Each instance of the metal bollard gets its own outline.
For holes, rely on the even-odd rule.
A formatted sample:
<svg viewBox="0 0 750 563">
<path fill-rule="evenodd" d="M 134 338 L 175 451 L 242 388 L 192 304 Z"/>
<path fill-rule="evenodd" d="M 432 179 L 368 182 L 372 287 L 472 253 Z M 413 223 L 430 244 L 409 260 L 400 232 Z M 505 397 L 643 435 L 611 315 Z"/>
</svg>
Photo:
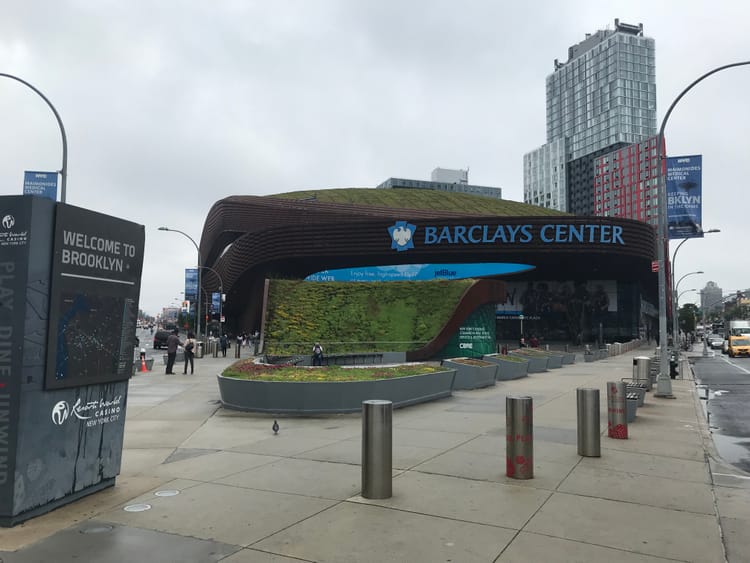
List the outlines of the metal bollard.
<svg viewBox="0 0 750 563">
<path fill-rule="evenodd" d="M 361 465 L 362 497 L 372 499 L 383 499 L 392 497 L 392 402 L 385 400 L 367 400 L 362 402 L 362 460 Z"/>
<path fill-rule="evenodd" d="M 608 437 L 616 439 L 628 439 L 628 434 L 627 412 L 626 399 L 626 384 L 623 382 L 607 382 L 608 420 Z"/>
<path fill-rule="evenodd" d="M 219 349 L 219 343 L 218 341 L 214 341 L 212 342 L 213 346 L 213 357 L 216 358 L 218 357 Z"/>
<path fill-rule="evenodd" d="M 601 437 L 600 428 L 600 393 L 599 389 L 589 388 L 577 388 L 577 433 L 578 455 L 589 457 L 601 457 L 600 439 Z"/>
<path fill-rule="evenodd" d="M 533 425 L 532 398 L 527 396 L 519 397 L 508 397 L 506 399 L 506 476 L 517 479 L 531 479 L 534 475 L 533 446 Z"/>
<path fill-rule="evenodd" d="M 235 353 L 234 357 L 236 358 L 240 358 L 240 349 L 241 347 L 239 343 L 235 343 Z"/>
</svg>

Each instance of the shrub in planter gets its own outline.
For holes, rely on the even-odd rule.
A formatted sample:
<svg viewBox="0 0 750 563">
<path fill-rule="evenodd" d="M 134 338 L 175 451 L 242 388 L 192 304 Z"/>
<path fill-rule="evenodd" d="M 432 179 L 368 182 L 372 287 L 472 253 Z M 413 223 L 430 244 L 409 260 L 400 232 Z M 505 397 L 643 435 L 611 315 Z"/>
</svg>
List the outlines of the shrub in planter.
<svg viewBox="0 0 750 563">
<path fill-rule="evenodd" d="M 498 367 L 496 380 L 506 380 L 517 379 L 528 375 L 529 360 L 525 358 L 509 355 L 492 354 L 483 356 L 484 360 L 497 363 Z"/>
<path fill-rule="evenodd" d="M 515 350 L 510 352 L 510 355 L 524 358 L 529 361 L 528 373 L 538 373 L 547 371 L 548 363 L 548 356 L 545 355 L 538 352 L 530 352 L 526 350 Z"/>
<path fill-rule="evenodd" d="M 456 370 L 456 376 L 454 380 L 453 389 L 475 389 L 489 386 L 495 384 L 496 374 L 498 370 L 498 365 L 493 362 L 469 358 L 452 358 L 441 361 L 444 367 Z"/>
<path fill-rule="evenodd" d="M 395 408 L 450 396 L 456 371 L 424 364 L 410 364 L 394 367 L 370 366 L 349 368 L 340 366 L 318 367 L 255 364 L 246 361 L 238 362 L 217 376 L 222 403 L 225 407 L 238 410 L 295 414 L 360 412 L 362 401 L 372 399 L 391 400 Z"/>
</svg>

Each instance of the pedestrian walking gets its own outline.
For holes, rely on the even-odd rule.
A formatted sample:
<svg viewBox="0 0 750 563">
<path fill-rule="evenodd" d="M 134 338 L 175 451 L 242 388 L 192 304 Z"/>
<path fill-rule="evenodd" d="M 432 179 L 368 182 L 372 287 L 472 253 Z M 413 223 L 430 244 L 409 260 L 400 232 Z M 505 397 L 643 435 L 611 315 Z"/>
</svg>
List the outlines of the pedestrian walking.
<svg viewBox="0 0 750 563">
<path fill-rule="evenodd" d="M 228 342 L 227 335 L 223 333 L 220 337 L 219 341 L 222 354 L 223 357 L 226 357 L 226 354 Z"/>
</svg>

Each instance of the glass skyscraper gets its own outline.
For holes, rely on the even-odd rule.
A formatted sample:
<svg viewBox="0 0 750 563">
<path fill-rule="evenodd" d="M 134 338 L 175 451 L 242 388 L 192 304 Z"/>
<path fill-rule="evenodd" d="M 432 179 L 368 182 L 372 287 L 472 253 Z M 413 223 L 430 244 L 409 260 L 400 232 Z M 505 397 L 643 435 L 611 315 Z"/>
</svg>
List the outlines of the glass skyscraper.
<svg viewBox="0 0 750 563">
<path fill-rule="evenodd" d="M 643 26 L 625 24 L 616 19 L 614 29 L 600 30 L 568 49 L 568 61 L 564 63 L 555 60 L 555 71 L 546 78 L 546 114 L 547 144 L 524 155 L 524 202 L 580 214 L 594 214 L 594 158 L 621 147 L 646 140 L 657 133 L 656 112 L 655 58 L 654 40 L 643 36 Z"/>
</svg>

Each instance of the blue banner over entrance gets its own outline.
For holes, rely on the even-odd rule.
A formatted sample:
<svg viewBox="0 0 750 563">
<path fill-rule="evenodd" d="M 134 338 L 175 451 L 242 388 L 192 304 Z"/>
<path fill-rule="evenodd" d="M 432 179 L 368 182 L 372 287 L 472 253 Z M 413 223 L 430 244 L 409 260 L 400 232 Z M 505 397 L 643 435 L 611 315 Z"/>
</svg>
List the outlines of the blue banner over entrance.
<svg viewBox="0 0 750 563">
<path fill-rule="evenodd" d="M 668 229 L 670 239 L 694 238 L 703 236 L 702 226 L 702 155 L 694 155 L 690 156 L 667 157 L 667 175 L 666 186 Z"/>
<path fill-rule="evenodd" d="M 509 263 L 448 263 L 444 264 L 408 264 L 325 270 L 307 276 L 304 281 L 331 282 L 408 281 L 425 281 L 439 279 L 462 279 L 514 274 L 534 269 L 533 265 Z"/>
</svg>

